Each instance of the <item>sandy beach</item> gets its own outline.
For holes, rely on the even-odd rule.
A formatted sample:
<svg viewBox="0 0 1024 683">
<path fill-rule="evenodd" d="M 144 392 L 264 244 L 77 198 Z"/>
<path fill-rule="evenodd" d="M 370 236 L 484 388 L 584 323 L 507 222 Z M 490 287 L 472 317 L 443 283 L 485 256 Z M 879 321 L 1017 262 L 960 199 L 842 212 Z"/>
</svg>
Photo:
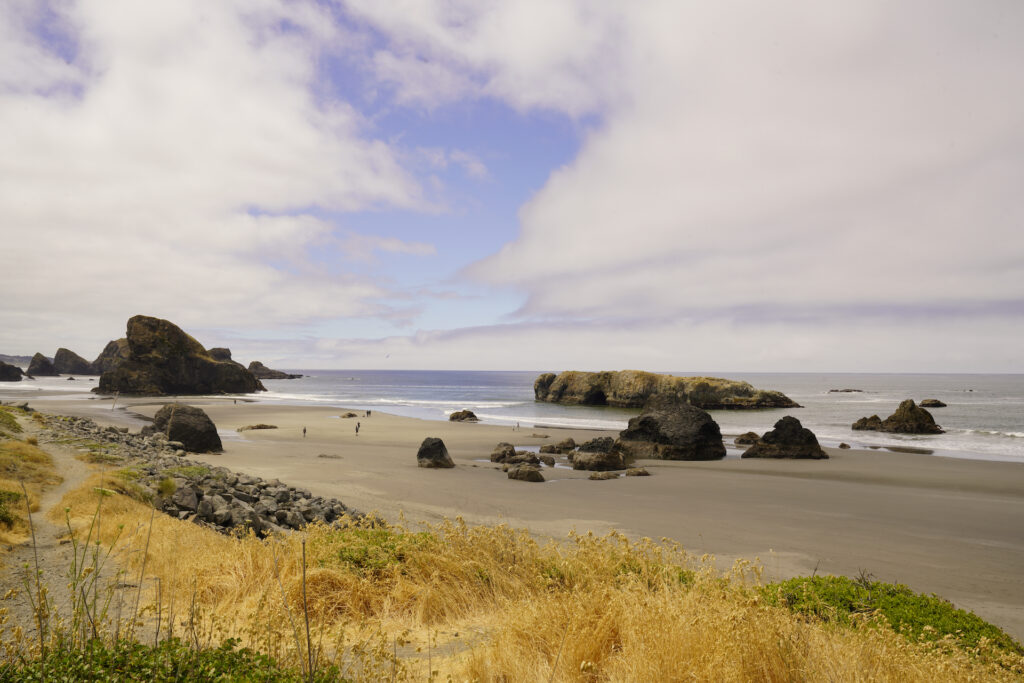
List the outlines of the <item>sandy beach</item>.
<svg viewBox="0 0 1024 683">
<path fill-rule="evenodd" d="M 607 432 L 542 428 L 524 424 L 519 431 L 493 425 L 416 420 L 352 407 L 358 418 L 341 418 L 347 410 L 334 407 L 297 407 L 198 397 L 187 402 L 205 409 L 225 436 L 223 453 L 189 457 L 307 488 L 319 495 L 336 497 L 354 509 L 412 523 L 460 516 L 472 524 L 503 523 L 559 539 L 572 530 L 602 534 L 615 528 L 633 537 L 670 538 L 694 554 L 711 553 L 723 567 L 738 558 L 760 559 L 769 578 L 826 573 L 856 576 L 863 571 L 880 580 L 905 583 L 918 591 L 938 594 L 1000 626 L 1020 640 L 1024 632 L 1024 464 L 934 457 L 921 454 L 829 449 L 828 461 L 754 461 L 731 457 L 715 462 L 639 461 L 652 476 L 590 482 L 586 473 L 560 468 L 543 470 L 548 482 L 533 484 L 510 480 L 487 459 L 496 442 L 507 441 L 519 446 L 537 446 L 571 436 L 578 442 Z M 85 415 L 104 423 L 137 427 L 164 402 L 153 399 L 122 399 L 112 412 L 109 400 L 51 400 L 33 406 L 50 413 Z M 426 436 L 442 437 L 457 467 L 450 470 L 427 470 L 416 467 L 416 447 Z M 279 429 L 227 432 L 255 423 L 275 424 Z"/>
</svg>

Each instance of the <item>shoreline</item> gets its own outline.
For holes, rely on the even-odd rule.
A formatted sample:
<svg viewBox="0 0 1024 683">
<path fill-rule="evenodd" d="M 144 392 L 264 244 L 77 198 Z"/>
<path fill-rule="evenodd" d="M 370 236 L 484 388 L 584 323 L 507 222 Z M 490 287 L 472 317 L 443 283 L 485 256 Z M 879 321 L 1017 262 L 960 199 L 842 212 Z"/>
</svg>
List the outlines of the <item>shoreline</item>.
<svg viewBox="0 0 1024 683">
<path fill-rule="evenodd" d="M 339 418 L 347 409 L 322 406 L 288 406 L 218 397 L 187 397 L 187 402 L 205 409 L 223 434 L 224 453 L 189 455 L 194 459 L 269 479 L 276 478 L 391 521 L 430 522 L 461 517 L 471 524 L 507 524 L 543 537 L 563 539 L 570 531 L 604 533 L 616 530 L 634 538 L 673 539 L 693 554 L 713 553 L 722 568 L 741 558 L 763 562 L 766 581 L 817 572 L 856 576 L 862 569 L 880 580 L 905 583 L 918 592 L 935 593 L 999 625 L 1020 640 L 1024 634 L 1024 476 L 1024 464 L 937 457 L 914 453 L 826 448 L 831 457 L 824 461 L 764 461 L 732 457 L 710 462 L 639 461 L 653 476 L 590 482 L 587 472 L 544 468 L 545 484 L 511 481 L 488 458 L 497 441 L 508 441 L 519 447 L 552 443 L 570 435 L 578 441 L 608 433 L 600 430 L 558 429 L 542 439 L 545 429 L 525 425 L 518 431 L 496 425 L 422 420 L 373 411 L 371 417 Z M 32 406 L 47 413 L 77 415 L 135 430 L 169 398 L 121 398 L 112 412 L 107 401 L 52 398 Z M 442 437 L 457 467 L 449 471 L 417 468 L 414 454 L 426 436 Z M 238 427 L 262 422 L 277 425 L 278 429 L 237 432 Z"/>
</svg>

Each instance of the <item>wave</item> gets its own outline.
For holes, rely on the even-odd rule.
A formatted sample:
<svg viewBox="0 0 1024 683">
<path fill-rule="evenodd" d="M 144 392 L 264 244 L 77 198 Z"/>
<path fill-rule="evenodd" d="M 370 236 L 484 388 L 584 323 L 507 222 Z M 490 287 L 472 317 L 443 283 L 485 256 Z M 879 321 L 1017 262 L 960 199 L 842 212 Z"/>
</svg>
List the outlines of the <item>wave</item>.
<svg viewBox="0 0 1024 683">
<path fill-rule="evenodd" d="M 542 428 L 546 427 L 606 430 L 623 430 L 627 425 L 626 421 L 605 420 L 592 418 L 577 418 L 549 415 L 534 415 L 520 416 L 477 413 L 477 417 L 488 422 L 500 424 L 514 424 L 518 423 L 523 426 Z"/>
<path fill-rule="evenodd" d="M 958 432 L 966 434 L 978 434 L 1006 438 L 1024 438 L 1024 432 L 1007 432 L 995 430 L 973 429 L 967 429 L 965 430 L 955 430 Z"/>
</svg>

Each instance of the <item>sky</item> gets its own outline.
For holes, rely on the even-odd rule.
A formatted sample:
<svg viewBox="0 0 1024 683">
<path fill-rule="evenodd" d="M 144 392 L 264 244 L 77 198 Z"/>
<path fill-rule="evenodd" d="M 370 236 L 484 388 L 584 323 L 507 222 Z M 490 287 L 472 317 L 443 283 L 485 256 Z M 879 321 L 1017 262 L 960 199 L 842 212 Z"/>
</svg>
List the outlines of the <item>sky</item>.
<svg viewBox="0 0 1024 683">
<path fill-rule="evenodd" d="M 146 0 L 1 0 L 0 16 L 0 353 L 52 355 L 60 345 L 91 359 L 138 313 L 170 319 L 207 346 L 229 346 L 237 360 L 291 369 L 329 368 L 526 370 L 623 369 L 763 372 L 1024 372 L 1024 4 L 1017 0 L 863 0 L 854 3 L 547 0 Z"/>
</svg>

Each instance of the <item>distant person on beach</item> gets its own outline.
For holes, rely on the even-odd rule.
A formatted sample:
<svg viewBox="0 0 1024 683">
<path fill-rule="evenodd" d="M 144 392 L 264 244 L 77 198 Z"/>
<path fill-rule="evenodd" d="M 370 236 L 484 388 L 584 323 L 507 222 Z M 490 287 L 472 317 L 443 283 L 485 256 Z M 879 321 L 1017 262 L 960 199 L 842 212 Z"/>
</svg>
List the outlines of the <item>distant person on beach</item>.
<svg viewBox="0 0 1024 683">
<path fill-rule="evenodd" d="M 355 432 L 357 437 L 361 426 L 359 422 L 357 422 L 355 428 Z"/>
<path fill-rule="evenodd" d="M 303 438 L 307 437 L 306 436 L 306 427 L 303 427 L 302 431 L 303 435 Z"/>
</svg>

